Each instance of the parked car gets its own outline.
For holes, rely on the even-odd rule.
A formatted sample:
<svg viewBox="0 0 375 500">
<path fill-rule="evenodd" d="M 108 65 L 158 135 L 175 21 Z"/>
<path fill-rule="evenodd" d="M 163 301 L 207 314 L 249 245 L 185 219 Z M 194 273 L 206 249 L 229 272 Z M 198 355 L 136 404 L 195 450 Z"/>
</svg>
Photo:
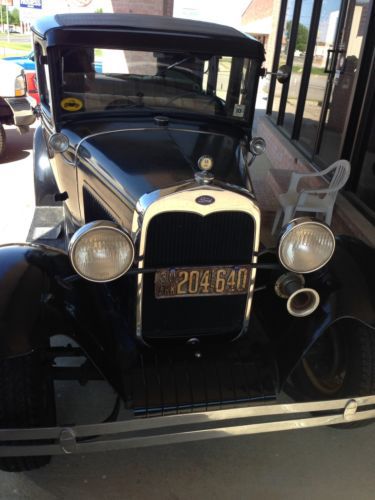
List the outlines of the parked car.
<svg viewBox="0 0 375 500">
<path fill-rule="evenodd" d="M 36 100 L 37 104 L 39 104 L 40 100 L 37 86 L 35 66 L 34 57 L 34 53 L 32 50 L 29 54 L 22 56 L 11 56 L 3 58 L 3 60 L 11 61 L 17 64 L 23 68 L 25 72 L 26 81 L 27 87 L 27 94 L 32 97 Z"/>
<path fill-rule="evenodd" d="M 316 219 L 297 218 L 284 227 L 276 246 L 266 249 L 260 239 L 262 216 L 251 183 L 251 164 L 266 148 L 263 139 L 251 136 L 257 87 L 265 54 L 258 41 L 225 26 L 156 16 L 93 14 L 81 16 L 68 14 L 39 19 L 33 28 L 41 106 L 41 126 L 36 129 L 34 144 L 34 170 L 36 209 L 28 243 L 0 246 L 0 466 L 6 470 L 26 470 L 46 464 L 52 455 L 191 441 L 332 424 L 354 423 L 374 417 L 375 369 L 374 250 L 354 238 L 335 237 L 329 227 Z M 107 380 L 119 397 L 113 412 L 106 422 L 88 425 L 56 424 L 53 381 L 63 378 L 85 381 L 95 377 Z M 76 356 L 86 359 L 80 366 L 58 365 L 58 358 Z M 60 346 L 50 340 L 63 333 L 76 343 Z M 120 401 L 127 407 L 129 419 L 116 423 Z M 283 388 L 297 401 L 288 405 L 277 399 Z M 95 58 L 102 57 L 102 73 L 95 72 Z M 291 73 L 284 68 L 279 79 L 284 82 Z"/>
<path fill-rule="evenodd" d="M 19 65 L 24 68 L 25 71 L 35 71 L 34 51 L 32 51 L 26 55 L 22 56 L 11 56 L 3 58 L 4 60 L 8 60 L 13 62 Z M 101 72 L 102 70 L 102 64 L 100 60 L 98 60 L 94 62 L 94 67 L 96 72 Z"/>
<path fill-rule="evenodd" d="M 3 125 L 16 125 L 19 131 L 23 133 L 28 130 L 28 127 L 35 121 L 35 117 L 32 105 L 34 103 L 28 99 L 26 95 L 26 78 L 23 69 L 18 65 L 12 62 L 0 59 L 0 71 L 2 76 L 0 80 L 0 159 L 5 152 L 6 142 L 6 137 Z"/>
<path fill-rule="evenodd" d="M 34 52 L 32 51 L 26 55 L 20 56 L 9 56 L 2 59 L 5 60 L 11 61 L 17 64 L 23 68 L 24 70 L 31 71 L 35 71 Z"/>
</svg>

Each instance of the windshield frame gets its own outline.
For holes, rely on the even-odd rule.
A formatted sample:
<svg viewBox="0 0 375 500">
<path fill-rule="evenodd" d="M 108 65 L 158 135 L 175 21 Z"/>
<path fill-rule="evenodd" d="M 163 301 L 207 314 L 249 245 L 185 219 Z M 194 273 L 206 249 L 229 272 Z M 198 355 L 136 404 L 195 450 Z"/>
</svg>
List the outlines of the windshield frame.
<svg viewBox="0 0 375 500">
<path fill-rule="evenodd" d="M 245 87 L 247 91 L 244 97 L 246 108 L 245 114 L 242 118 L 197 112 L 189 109 L 182 108 L 161 106 L 162 107 L 134 106 L 120 110 L 116 109 L 109 111 L 86 111 L 82 112 L 78 111 L 68 114 L 61 109 L 60 103 L 63 96 L 61 87 L 62 77 L 62 52 L 68 48 L 74 49 L 78 47 L 74 44 L 64 44 L 64 46 L 47 47 L 48 59 L 52 63 L 48 65 L 51 69 L 50 79 L 52 86 L 52 103 L 54 110 L 54 119 L 58 128 L 71 121 L 80 120 L 96 119 L 101 118 L 106 119 L 110 116 L 128 118 L 136 116 L 142 116 L 164 114 L 192 119 L 207 120 L 212 120 L 239 125 L 247 128 L 252 126 L 255 104 L 256 94 L 260 73 L 261 60 L 248 57 L 249 61 L 248 69 L 245 81 Z M 92 44 L 87 44 L 88 48 L 102 49 L 135 50 L 127 47 L 115 47 L 111 45 Z M 181 58 L 189 56 L 202 57 L 203 53 L 199 53 L 188 51 L 183 52 L 179 51 Z M 148 52 L 152 53 L 156 52 L 155 47 L 142 46 L 139 50 L 143 52 Z M 168 51 L 163 48 L 164 53 L 176 53 L 176 50 Z M 228 57 L 237 58 L 244 58 L 235 54 Z M 217 55 L 212 53 L 212 57 Z M 223 53 L 223 58 L 227 55 Z"/>
</svg>

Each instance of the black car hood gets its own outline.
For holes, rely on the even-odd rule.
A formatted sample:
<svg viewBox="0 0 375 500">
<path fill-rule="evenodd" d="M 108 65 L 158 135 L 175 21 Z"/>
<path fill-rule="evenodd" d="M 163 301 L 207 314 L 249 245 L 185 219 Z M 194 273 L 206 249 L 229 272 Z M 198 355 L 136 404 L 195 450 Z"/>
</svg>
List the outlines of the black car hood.
<svg viewBox="0 0 375 500">
<path fill-rule="evenodd" d="M 216 179 L 243 187 L 244 183 L 239 166 L 239 158 L 240 136 L 229 135 L 223 132 L 202 130 L 198 127 L 184 127 L 177 125 L 165 127 L 151 126 L 147 124 L 130 128 L 129 124 L 119 124 L 117 129 L 96 131 L 91 127 L 91 134 L 87 136 L 87 129 L 77 127 L 74 131 L 76 135 L 75 139 L 79 146 L 77 150 L 77 160 L 82 168 L 88 168 L 94 174 L 105 176 L 107 180 L 111 178 L 114 185 L 123 187 L 135 199 L 139 199 L 143 194 L 175 185 L 194 179 L 194 173 L 198 171 L 198 161 L 201 156 L 207 155 L 212 157 L 214 164 L 212 171 Z"/>
</svg>

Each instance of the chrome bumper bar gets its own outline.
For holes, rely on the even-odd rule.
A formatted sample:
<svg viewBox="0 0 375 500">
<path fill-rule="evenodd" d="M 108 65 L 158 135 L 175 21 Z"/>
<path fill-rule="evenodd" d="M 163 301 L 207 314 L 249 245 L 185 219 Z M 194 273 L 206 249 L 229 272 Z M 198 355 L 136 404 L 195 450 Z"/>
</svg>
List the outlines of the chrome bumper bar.
<svg viewBox="0 0 375 500">
<path fill-rule="evenodd" d="M 64 427 L 21 429 L 0 429 L 0 456 L 21 456 L 54 455 L 103 451 L 196 441 L 217 438 L 247 435 L 341 424 L 366 420 L 375 418 L 375 396 L 315 402 L 267 405 L 160 417 L 142 418 L 117 422 Z M 309 415 L 317 412 L 330 412 L 325 415 Z M 46 440 L 45 445 L 40 442 Z"/>
</svg>

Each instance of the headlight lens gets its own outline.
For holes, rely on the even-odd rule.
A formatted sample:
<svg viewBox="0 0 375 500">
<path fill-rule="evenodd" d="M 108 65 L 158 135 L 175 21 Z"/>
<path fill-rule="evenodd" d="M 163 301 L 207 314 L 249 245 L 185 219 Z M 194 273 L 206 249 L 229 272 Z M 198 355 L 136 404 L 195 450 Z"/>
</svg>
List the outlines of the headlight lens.
<svg viewBox="0 0 375 500">
<path fill-rule="evenodd" d="M 301 218 L 290 222 L 282 236 L 279 245 L 279 258 L 283 266 L 289 270 L 298 273 L 309 273 L 317 270 L 324 266 L 332 257 L 335 247 L 335 239 L 333 234 L 329 227 L 322 223 L 309 219 Z"/>
<path fill-rule="evenodd" d="M 49 140 L 49 144 L 52 149 L 56 152 L 61 153 L 65 152 L 68 149 L 69 145 L 69 141 L 68 137 L 61 133 L 55 133 L 50 136 Z"/>
<path fill-rule="evenodd" d="M 69 253 L 72 265 L 79 275 L 88 280 L 96 282 L 106 282 L 114 280 L 120 277 L 128 271 L 132 264 L 134 259 L 134 247 L 131 239 L 125 231 L 115 224 L 109 221 L 97 221 L 88 224 L 79 229 L 73 236 L 70 242 L 69 249 Z"/>
</svg>

